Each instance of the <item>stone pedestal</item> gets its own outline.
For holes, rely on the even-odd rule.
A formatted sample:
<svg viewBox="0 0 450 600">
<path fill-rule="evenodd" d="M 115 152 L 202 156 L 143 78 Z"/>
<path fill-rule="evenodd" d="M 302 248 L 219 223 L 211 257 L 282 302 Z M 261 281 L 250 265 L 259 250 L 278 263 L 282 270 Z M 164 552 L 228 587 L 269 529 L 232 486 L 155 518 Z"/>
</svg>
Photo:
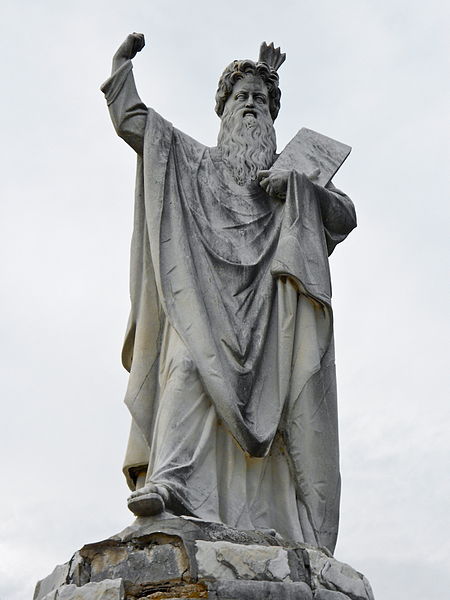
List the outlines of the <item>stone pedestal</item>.
<svg viewBox="0 0 450 600">
<path fill-rule="evenodd" d="M 371 588 L 365 577 L 347 565 L 337 561 L 324 550 L 284 540 L 272 531 L 240 531 L 215 523 L 170 516 L 156 520 L 151 518 L 138 518 L 133 525 L 109 539 L 86 545 L 77 552 L 68 563 L 56 567 L 52 574 L 37 583 L 33 600 L 172 600 L 179 599 L 259 600 L 374 600 Z"/>
</svg>

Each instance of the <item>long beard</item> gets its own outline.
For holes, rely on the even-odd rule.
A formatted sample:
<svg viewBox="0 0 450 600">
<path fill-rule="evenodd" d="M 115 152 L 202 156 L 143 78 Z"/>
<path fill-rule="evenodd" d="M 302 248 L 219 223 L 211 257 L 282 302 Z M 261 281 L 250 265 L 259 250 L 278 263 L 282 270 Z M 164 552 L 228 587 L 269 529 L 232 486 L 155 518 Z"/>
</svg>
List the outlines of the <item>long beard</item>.
<svg viewBox="0 0 450 600">
<path fill-rule="evenodd" d="M 274 160 L 276 148 L 276 134 L 271 119 L 259 115 L 256 119 L 251 116 L 242 117 L 232 113 L 223 113 L 218 139 L 218 146 L 221 150 L 223 159 L 236 182 L 240 185 L 244 185 L 257 179 L 257 171 L 268 169 L 272 166 Z"/>
</svg>

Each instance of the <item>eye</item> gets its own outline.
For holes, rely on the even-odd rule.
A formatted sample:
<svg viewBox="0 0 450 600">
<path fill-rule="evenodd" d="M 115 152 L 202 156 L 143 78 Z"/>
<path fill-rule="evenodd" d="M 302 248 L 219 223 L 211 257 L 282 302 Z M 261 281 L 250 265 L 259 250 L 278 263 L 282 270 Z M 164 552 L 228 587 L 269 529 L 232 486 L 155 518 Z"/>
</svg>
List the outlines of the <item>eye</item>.
<svg viewBox="0 0 450 600">
<path fill-rule="evenodd" d="M 236 94 L 235 99 L 237 100 L 241 100 L 246 98 L 246 94 L 242 93 L 244 92 L 239 92 L 241 93 Z"/>
<path fill-rule="evenodd" d="M 266 98 L 263 96 L 257 96 L 256 99 L 257 102 L 261 104 L 265 104 L 266 102 Z"/>
</svg>

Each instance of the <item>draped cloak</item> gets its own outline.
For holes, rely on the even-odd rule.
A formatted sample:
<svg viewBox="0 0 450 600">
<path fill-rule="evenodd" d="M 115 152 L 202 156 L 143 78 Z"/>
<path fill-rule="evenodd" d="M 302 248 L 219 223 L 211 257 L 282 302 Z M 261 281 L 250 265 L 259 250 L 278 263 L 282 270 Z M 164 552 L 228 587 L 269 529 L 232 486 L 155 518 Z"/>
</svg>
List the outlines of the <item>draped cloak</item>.
<svg viewBox="0 0 450 600">
<path fill-rule="evenodd" d="M 131 312 L 123 350 L 123 364 L 131 372 L 125 400 L 132 414 L 135 436 L 140 436 L 142 448 L 151 449 L 157 435 L 159 406 L 162 401 L 161 358 L 170 328 L 185 349 L 218 423 L 223 425 L 235 445 L 246 457 L 267 460 L 277 445 L 287 457 L 304 541 L 334 549 L 337 534 L 340 488 L 331 290 L 328 259 L 336 244 L 343 240 L 356 224 L 352 202 L 335 188 L 328 190 L 312 184 L 305 175 L 291 172 L 285 203 L 274 200 L 255 184 L 245 187 L 236 184 L 228 177 L 218 150 L 208 148 L 181 132 L 138 99 L 129 61 L 103 85 L 116 130 L 138 151 L 134 227 L 131 252 Z M 189 509 L 194 516 L 204 516 L 190 502 Z M 135 133 L 140 118 L 142 134 Z M 183 502 L 183 491 L 177 497 Z"/>
</svg>

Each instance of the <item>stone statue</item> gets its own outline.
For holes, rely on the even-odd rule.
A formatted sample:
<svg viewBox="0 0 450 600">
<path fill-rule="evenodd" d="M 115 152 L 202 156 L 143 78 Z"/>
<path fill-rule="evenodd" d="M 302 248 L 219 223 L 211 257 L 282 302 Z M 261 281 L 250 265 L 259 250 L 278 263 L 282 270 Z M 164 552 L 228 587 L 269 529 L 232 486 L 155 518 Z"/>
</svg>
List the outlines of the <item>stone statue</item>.
<svg viewBox="0 0 450 600">
<path fill-rule="evenodd" d="M 126 402 L 133 418 L 124 471 L 132 491 L 127 505 L 139 517 L 167 512 L 225 524 L 241 530 L 273 529 L 286 538 L 334 550 L 337 535 L 340 491 L 332 308 L 328 256 L 356 225 L 354 207 L 349 198 L 330 183 L 319 185 L 315 174 L 271 168 L 277 157 L 274 125 L 280 106 L 278 69 L 286 57 L 271 45 L 262 45 L 259 61 L 235 60 L 222 73 L 216 95 L 216 111 L 221 120 L 217 146 L 210 149 L 180 131 L 141 101 L 135 87 L 131 61 L 144 45 L 143 34 L 129 34 L 114 56 L 111 76 L 102 87 L 116 132 L 137 152 L 137 167 L 134 229 L 131 254 L 131 313 L 123 349 L 123 364 L 130 373 Z"/>
</svg>

